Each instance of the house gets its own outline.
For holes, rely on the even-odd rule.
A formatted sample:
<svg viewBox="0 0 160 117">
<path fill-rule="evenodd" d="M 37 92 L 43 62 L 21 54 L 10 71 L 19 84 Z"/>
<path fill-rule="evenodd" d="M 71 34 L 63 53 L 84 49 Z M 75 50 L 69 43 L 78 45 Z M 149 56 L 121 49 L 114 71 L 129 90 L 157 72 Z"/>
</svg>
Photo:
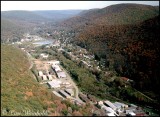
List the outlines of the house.
<svg viewBox="0 0 160 117">
<path fill-rule="evenodd" d="M 111 102 L 107 100 L 108 101 L 104 101 L 104 104 L 110 107 L 114 110 L 118 109 L 117 108 L 114 104 L 113 106 L 113 102 L 112 104 Z"/>
<path fill-rule="evenodd" d="M 52 76 L 50 75 L 46 76 L 48 77 L 48 80 L 52 80 Z"/>
<path fill-rule="evenodd" d="M 45 75 L 43 75 L 42 78 L 42 80 L 47 80 L 47 76 Z"/>
<path fill-rule="evenodd" d="M 57 72 L 58 79 L 59 78 L 66 78 L 66 76 L 65 72 Z"/>
<path fill-rule="evenodd" d="M 70 96 L 74 96 L 74 92 L 73 89 L 65 89 L 65 92 L 69 94 Z"/>
<path fill-rule="evenodd" d="M 40 74 L 38 75 L 42 77 L 43 76 L 43 72 L 41 71 L 40 70 L 38 74 Z"/>
<path fill-rule="evenodd" d="M 59 90 L 59 92 L 63 97 L 67 98 L 71 98 L 71 96 L 62 90 Z"/>
</svg>

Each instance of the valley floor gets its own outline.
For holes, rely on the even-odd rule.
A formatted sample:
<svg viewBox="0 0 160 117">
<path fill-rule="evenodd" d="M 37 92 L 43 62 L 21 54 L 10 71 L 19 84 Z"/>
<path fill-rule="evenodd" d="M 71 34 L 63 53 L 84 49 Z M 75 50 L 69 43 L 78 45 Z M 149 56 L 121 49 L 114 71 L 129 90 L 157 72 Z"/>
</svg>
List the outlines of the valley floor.
<svg viewBox="0 0 160 117">
<path fill-rule="evenodd" d="M 130 115 L 146 115 L 143 110 L 139 107 L 135 105 L 131 104 L 126 104 L 119 102 L 111 102 L 108 100 L 104 100 L 93 98 L 86 93 L 82 93 L 73 79 L 70 75 L 69 71 L 66 70 L 61 64 L 61 60 L 57 60 L 57 58 L 51 59 L 54 56 L 43 53 L 36 53 L 35 50 L 36 47 L 31 44 L 31 48 L 21 48 L 28 56 L 30 63 L 30 69 L 37 72 L 34 72 L 35 77 L 34 77 L 39 83 L 40 84 L 45 86 L 57 96 L 63 99 L 64 100 L 70 100 L 72 103 L 80 105 L 86 105 L 88 102 L 94 106 L 94 108 L 97 108 L 97 110 L 103 110 L 107 116 Z M 93 55 L 83 55 L 84 59 L 80 61 L 82 61 L 89 69 L 89 67 L 93 67 L 93 60 L 91 61 L 89 60 L 94 58 L 93 57 Z M 57 47 L 56 48 L 56 52 L 61 53 L 65 51 L 63 46 L 59 46 Z M 71 59 L 76 60 L 80 59 L 79 57 L 74 55 L 74 53 L 67 53 L 73 58 Z M 50 46 L 46 45 L 44 50 L 47 51 L 47 48 L 51 48 L 51 43 Z M 96 66 L 97 70 L 101 70 L 99 66 L 98 65 Z M 38 58 L 35 58 L 36 55 L 38 55 Z M 85 53 L 87 53 L 85 49 Z M 82 49 L 79 50 L 82 51 Z M 100 67 L 103 68 L 103 66 Z"/>
</svg>

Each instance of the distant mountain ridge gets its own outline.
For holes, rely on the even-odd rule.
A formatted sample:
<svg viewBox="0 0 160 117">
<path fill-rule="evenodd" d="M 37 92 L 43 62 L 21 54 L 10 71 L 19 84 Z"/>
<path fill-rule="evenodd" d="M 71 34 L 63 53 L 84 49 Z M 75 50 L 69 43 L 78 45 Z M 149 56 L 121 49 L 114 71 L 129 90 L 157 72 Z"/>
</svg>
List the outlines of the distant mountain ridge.
<svg viewBox="0 0 160 117">
<path fill-rule="evenodd" d="M 88 10 L 83 13 L 82 11 L 78 16 L 76 16 L 73 18 L 68 19 L 61 23 L 61 25 L 71 27 L 73 27 L 77 29 L 79 28 L 86 27 L 86 25 L 92 25 L 96 24 L 103 25 L 114 25 L 131 24 L 141 22 L 148 19 L 153 17 L 159 15 L 159 9 L 156 7 L 148 5 L 136 4 L 115 4 L 117 5 L 113 5 L 100 9 L 98 9 Z"/>
<path fill-rule="evenodd" d="M 33 11 L 33 13 L 35 13 L 46 18 L 50 19 L 54 20 L 53 19 L 57 20 L 61 20 L 69 18 L 78 14 L 83 10 L 45 10 L 39 11 L 41 10 L 37 11 Z"/>
<path fill-rule="evenodd" d="M 2 11 L 1 13 L 1 17 L 4 18 L 8 19 L 12 20 L 10 19 L 23 20 L 35 21 L 42 20 L 46 20 L 46 18 L 37 14 L 35 14 L 35 13 L 31 11 L 26 11 L 17 10 L 13 11 Z"/>
<path fill-rule="evenodd" d="M 2 11 L 1 14 L 2 17 L 5 18 L 20 20 L 36 21 L 37 21 L 54 20 L 52 21 L 56 20 L 60 20 L 72 17 L 72 16 L 76 15 L 82 11 L 83 10 L 42 10 L 32 11 L 18 10 L 15 10 L 11 11 Z"/>
</svg>

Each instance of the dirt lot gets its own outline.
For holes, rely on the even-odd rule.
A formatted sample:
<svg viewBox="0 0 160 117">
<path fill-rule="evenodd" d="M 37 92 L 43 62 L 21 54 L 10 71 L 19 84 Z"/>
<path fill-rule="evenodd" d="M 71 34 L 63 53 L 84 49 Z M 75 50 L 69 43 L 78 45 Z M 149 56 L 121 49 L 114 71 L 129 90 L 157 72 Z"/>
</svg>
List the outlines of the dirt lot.
<svg viewBox="0 0 160 117">
<path fill-rule="evenodd" d="M 39 70 L 45 70 L 45 71 L 50 69 L 50 64 L 46 63 L 49 61 L 44 61 L 37 59 L 35 60 L 34 61 L 35 65 L 36 63 L 36 68 Z"/>
</svg>

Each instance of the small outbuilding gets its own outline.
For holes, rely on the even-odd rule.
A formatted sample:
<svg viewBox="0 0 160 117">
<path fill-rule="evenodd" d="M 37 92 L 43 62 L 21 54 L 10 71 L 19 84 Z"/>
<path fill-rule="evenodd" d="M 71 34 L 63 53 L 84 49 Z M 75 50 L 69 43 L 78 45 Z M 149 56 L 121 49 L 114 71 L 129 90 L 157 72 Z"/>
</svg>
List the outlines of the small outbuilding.
<svg viewBox="0 0 160 117">
<path fill-rule="evenodd" d="M 38 75 L 42 77 L 43 76 L 43 72 L 41 71 L 39 71 Z"/>
<path fill-rule="evenodd" d="M 45 75 L 43 75 L 42 78 L 42 80 L 47 80 L 47 76 Z"/>
<path fill-rule="evenodd" d="M 48 77 L 48 80 L 52 80 L 52 76 L 50 75 L 46 76 Z"/>
</svg>

